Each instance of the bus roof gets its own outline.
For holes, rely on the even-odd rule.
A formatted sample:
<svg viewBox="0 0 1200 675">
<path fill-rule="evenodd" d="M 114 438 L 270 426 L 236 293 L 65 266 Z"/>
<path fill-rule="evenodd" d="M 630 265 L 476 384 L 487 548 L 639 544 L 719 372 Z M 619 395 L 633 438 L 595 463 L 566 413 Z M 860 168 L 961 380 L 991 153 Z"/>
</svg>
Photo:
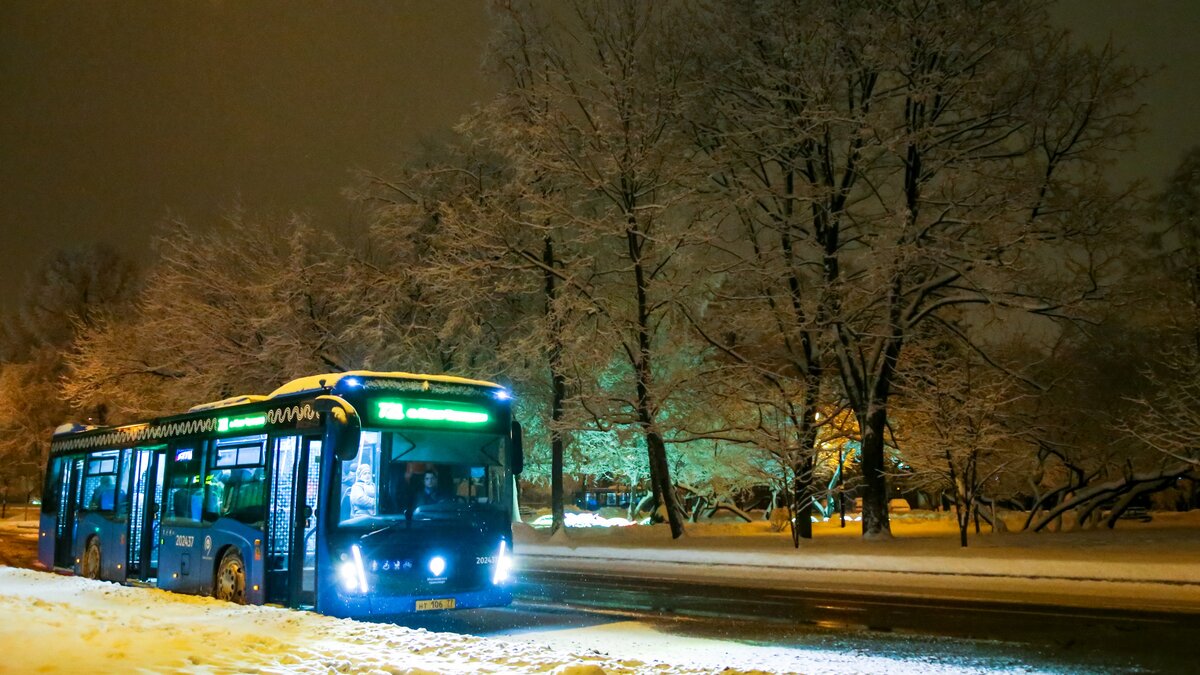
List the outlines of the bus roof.
<svg viewBox="0 0 1200 675">
<path fill-rule="evenodd" d="M 355 378 L 402 379 L 484 387 L 502 389 L 501 385 L 486 381 L 451 376 L 419 374 L 403 372 L 348 371 L 337 373 L 308 376 L 294 380 L 274 390 L 268 397 L 269 398 L 322 389 L 326 387 L 335 387 L 342 379 Z"/>
<path fill-rule="evenodd" d="M 295 394 L 335 388 L 341 381 L 353 378 L 361 379 L 393 379 L 463 385 L 502 389 L 502 386 L 491 382 L 451 376 L 420 374 L 401 372 L 383 372 L 359 370 L 308 376 L 293 380 L 277 388 L 268 395 L 242 394 L 215 401 L 191 406 L 187 412 L 201 412 L 258 402 Z"/>
<path fill-rule="evenodd" d="M 239 408 L 265 411 L 269 417 L 276 416 L 285 419 L 316 419 L 317 413 L 309 404 L 296 402 L 304 395 L 341 388 L 354 390 L 363 387 L 378 392 L 382 390 L 413 391 L 431 391 L 435 393 L 461 394 L 471 390 L 490 389 L 505 391 L 501 385 L 485 381 L 449 376 L 394 372 L 351 371 L 299 378 L 280 387 L 267 396 L 243 395 L 195 406 L 185 413 L 120 426 L 100 427 L 65 424 L 55 430 L 52 443 L 52 454 L 83 448 L 123 442 L 138 442 L 146 440 L 164 440 L 178 436 L 211 431 L 223 409 Z"/>
</svg>

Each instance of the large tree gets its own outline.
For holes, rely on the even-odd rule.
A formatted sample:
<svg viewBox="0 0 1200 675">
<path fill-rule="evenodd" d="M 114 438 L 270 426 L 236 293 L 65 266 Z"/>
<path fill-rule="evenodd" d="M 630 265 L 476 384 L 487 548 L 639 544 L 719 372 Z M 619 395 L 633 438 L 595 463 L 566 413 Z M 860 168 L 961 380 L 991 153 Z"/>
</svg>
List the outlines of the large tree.
<svg viewBox="0 0 1200 675">
<path fill-rule="evenodd" d="M 496 41 L 496 57 L 507 63 L 530 56 L 536 71 L 513 98 L 521 104 L 497 122 L 507 123 L 511 132 L 492 136 L 503 142 L 502 151 L 528 176 L 536 176 L 522 198 L 572 235 L 572 250 L 587 250 L 588 263 L 567 269 L 543 265 L 565 291 L 585 300 L 594 332 L 590 351 L 577 357 L 590 360 L 593 372 L 606 371 L 619 363 L 618 387 L 597 381 L 575 398 L 603 425 L 632 425 L 640 430 L 647 450 L 651 485 L 656 501 L 664 507 L 674 537 L 683 534 L 683 515 L 672 479 L 664 423 L 670 397 L 679 388 L 665 355 L 679 350 L 668 338 L 676 301 L 697 269 L 684 263 L 696 231 L 688 178 L 692 173 L 691 152 L 678 124 L 683 89 L 673 30 L 678 7 L 625 1 L 574 4 L 567 10 L 508 5 L 499 30 L 512 38 Z M 613 347 L 621 361 L 612 361 Z"/>
<path fill-rule="evenodd" d="M 44 260 L 27 279 L 17 296 L 16 308 L 11 316 L 3 317 L 3 332 L 0 336 L 0 459 L 0 484 L 17 486 L 28 493 L 37 488 L 49 448 L 53 428 L 72 419 L 98 424 L 106 422 L 108 411 L 103 404 L 72 407 L 60 390 L 60 381 L 66 373 L 66 360 L 77 351 L 80 337 L 109 317 L 123 314 L 130 309 L 141 279 L 133 263 L 102 244 L 55 251 Z"/>
<path fill-rule="evenodd" d="M 970 306 L 1058 317 L 1097 292 L 1098 272 L 1092 239 L 1118 219 L 1119 196 L 1105 190 L 1103 165 L 1134 131 L 1135 109 L 1128 101 L 1140 74 L 1124 66 L 1112 49 L 1094 51 L 1076 46 L 1065 33 L 1052 27 L 1042 2 L 914 1 L 780 2 L 720 3 L 708 33 L 741 40 L 721 70 L 738 74 L 725 89 L 725 137 L 760 145 L 738 153 L 762 158 L 758 175 L 729 185 L 739 208 L 760 209 L 793 261 L 810 319 L 793 323 L 796 336 L 809 326 L 826 334 L 844 395 L 861 426 L 865 537 L 888 536 L 885 433 L 893 387 L 907 340 L 927 321 L 937 322 L 946 310 Z"/>
<path fill-rule="evenodd" d="M 1126 393 L 1133 404 L 1133 413 L 1125 418 L 1123 426 L 1128 436 L 1168 458 L 1172 464 L 1192 466 L 1193 486 L 1200 477 L 1200 446 L 1195 439 L 1197 425 L 1200 421 L 1200 387 L 1197 383 L 1200 372 L 1200 147 L 1187 151 L 1156 200 L 1156 224 L 1148 254 L 1130 273 L 1136 293 L 1126 316 L 1127 323 L 1138 328 L 1137 336 L 1139 344 L 1153 344 L 1154 348 L 1141 353 L 1142 376 L 1147 384 L 1144 391 Z M 1196 499 L 1194 487 L 1191 502 Z"/>
<path fill-rule="evenodd" d="M 263 389 L 314 372 L 340 371 L 369 365 L 370 342 L 363 337 L 362 316 L 372 304 L 365 297 L 348 254 L 333 239 L 301 219 L 259 220 L 236 211 L 215 227 L 202 229 L 180 222 L 169 223 L 158 242 L 159 259 L 147 281 L 135 312 L 109 317 L 82 336 L 79 353 L 71 357 L 71 374 L 64 391 L 81 406 L 112 405 L 125 418 L 176 412 L 195 403 L 237 395 L 270 393 Z"/>
</svg>

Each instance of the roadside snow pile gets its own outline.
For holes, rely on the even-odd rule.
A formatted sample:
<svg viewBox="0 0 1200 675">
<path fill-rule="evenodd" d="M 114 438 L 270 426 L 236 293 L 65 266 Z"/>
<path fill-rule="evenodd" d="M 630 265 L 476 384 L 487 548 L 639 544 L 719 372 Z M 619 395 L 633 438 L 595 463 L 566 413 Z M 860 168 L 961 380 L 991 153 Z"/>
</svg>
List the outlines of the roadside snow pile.
<svg viewBox="0 0 1200 675">
<path fill-rule="evenodd" d="M 567 675 L 650 672 L 668 675 L 720 671 L 724 665 L 684 666 L 624 659 L 596 652 L 582 655 L 535 644 L 532 640 L 482 638 L 339 619 L 273 607 L 238 606 L 209 599 L 0 566 L 0 672 L 172 672 L 245 673 L 249 672 L 410 674 L 441 673 L 552 673 Z"/>
<path fill-rule="evenodd" d="M 608 527 L 627 527 L 636 524 L 632 521 L 619 517 L 607 518 L 595 513 L 587 512 L 578 512 L 566 511 L 564 515 L 564 523 L 567 528 Z M 538 517 L 529 523 L 531 527 L 538 529 L 545 529 L 551 527 L 553 523 L 553 515 L 547 514 Z"/>
</svg>

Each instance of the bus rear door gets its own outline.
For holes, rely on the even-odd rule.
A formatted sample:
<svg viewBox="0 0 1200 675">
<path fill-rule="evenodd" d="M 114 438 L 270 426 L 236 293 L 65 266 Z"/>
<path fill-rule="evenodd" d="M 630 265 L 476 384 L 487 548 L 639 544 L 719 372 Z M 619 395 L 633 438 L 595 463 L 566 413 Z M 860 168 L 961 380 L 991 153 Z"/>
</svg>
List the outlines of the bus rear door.
<svg viewBox="0 0 1200 675">
<path fill-rule="evenodd" d="M 59 495 L 59 518 L 58 525 L 55 529 L 54 546 L 54 567 L 73 569 L 76 556 L 74 549 L 74 530 L 76 530 L 76 521 L 79 517 L 79 489 L 83 484 L 83 458 L 62 458 L 62 490 Z"/>
<path fill-rule="evenodd" d="M 77 458 L 65 457 L 58 459 L 62 464 L 60 490 L 58 494 L 59 502 L 55 535 L 54 562 L 55 567 L 70 569 L 74 566 L 76 553 L 73 549 L 79 495 L 83 473 L 84 461 L 82 457 Z"/>
</svg>

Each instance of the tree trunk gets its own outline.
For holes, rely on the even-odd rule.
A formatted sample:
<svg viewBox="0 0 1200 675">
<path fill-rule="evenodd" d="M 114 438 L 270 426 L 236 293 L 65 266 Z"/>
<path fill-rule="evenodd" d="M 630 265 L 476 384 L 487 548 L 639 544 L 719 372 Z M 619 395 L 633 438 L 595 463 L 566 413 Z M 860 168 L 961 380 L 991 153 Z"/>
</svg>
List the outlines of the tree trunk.
<svg viewBox="0 0 1200 675">
<path fill-rule="evenodd" d="M 650 388 L 653 376 L 651 343 L 652 339 L 648 281 L 642 259 L 644 238 L 638 231 L 634 218 L 629 215 L 626 230 L 626 237 L 635 280 L 637 344 L 637 353 L 632 357 L 636 380 L 636 410 L 646 443 L 651 482 L 657 501 L 665 508 L 673 539 L 684 535 L 684 516 L 673 485 L 664 441 L 656 423 L 656 409 Z"/>
<path fill-rule="evenodd" d="M 888 497 L 886 475 L 887 468 L 884 436 L 887 424 L 888 404 L 892 379 L 896 371 L 903 341 L 901 327 L 901 278 L 896 274 L 889 294 L 890 334 L 882 343 L 877 373 L 868 386 L 860 387 L 856 412 L 862 435 L 860 458 L 864 481 L 862 527 L 863 537 L 868 539 L 891 538 L 888 512 Z"/>
<path fill-rule="evenodd" d="M 808 325 L 808 319 L 802 300 L 803 285 L 797 267 L 790 228 L 794 216 L 796 187 L 795 183 L 796 173 L 792 167 L 795 157 L 790 157 L 785 175 L 785 199 L 783 213 L 786 225 L 781 229 L 781 247 L 788 265 L 788 285 L 790 301 L 798 334 L 804 371 L 804 401 L 797 427 L 798 451 L 803 454 L 792 463 L 793 485 L 792 493 L 793 517 L 791 528 L 794 547 L 799 548 L 799 539 L 812 539 L 811 515 L 813 498 L 812 477 L 815 458 L 815 444 L 817 432 L 816 407 L 819 401 L 822 369 L 814 342 L 815 335 Z M 818 318 L 827 315 L 827 308 L 821 307 L 818 311 Z"/>
<path fill-rule="evenodd" d="M 798 549 L 800 539 L 812 539 L 812 517 L 813 493 L 812 480 L 814 459 L 811 452 L 806 452 L 806 456 L 794 467 L 793 496 L 794 503 L 793 546 Z"/>
<path fill-rule="evenodd" d="M 964 512 L 964 506 L 966 502 L 958 473 L 951 454 L 948 447 L 943 450 L 946 461 L 951 484 L 954 489 L 954 507 L 956 519 L 960 534 L 960 547 L 968 547 L 967 530 L 967 516 Z"/>
<path fill-rule="evenodd" d="M 879 538 L 891 536 L 887 505 L 888 505 L 884 443 L 884 434 L 886 423 L 886 409 L 879 406 L 872 406 L 870 412 L 864 416 L 868 424 L 861 425 L 862 432 L 861 451 L 861 467 L 864 483 L 862 514 L 862 533 L 865 538 Z"/>
<path fill-rule="evenodd" d="M 649 429 L 645 433 L 649 457 L 652 482 L 655 486 L 658 499 L 665 509 L 673 538 L 678 538 L 684 534 L 684 519 L 680 505 L 671 480 L 665 445 L 661 436 L 657 430 Z"/>
<path fill-rule="evenodd" d="M 804 404 L 798 437 L 799 452 L 803 454 L 792 468 L 792 503 L 794 503 L 792 529 L 792 546 L 800 549 L 800 539 L 812 539 L 812 501 L 816 495 L 812 485 L 812 469 L 815 465 L 816 455 L 817 426 L 816 422 L 817 388 L 811 386 L 811 381 L 804 394 Z"/>
<path fill-rule="evenodd" d="M 972 449 L 968 457 L 967 471 L 965 472 L 969 478 L 969 482 L 965 486 L 964 500 L 971 505 L 971 510 L 974 516 L 975 534 L 980 535 L 980 516 L 978 506 L 974 497 L 978 494 L 978 473 L 977 450 Z"/>
<path fill-rule="evenodd" d="M 548 363 L 552 384 L 552 394 L 550 422 L 551 448 L 551 497 L 552 517 L 551 534 L 565 526 L 563 477 L 564 469 L 564 446 L 560 425 L 565 397 L 565 379 L 562 369 L 561 321 L 555 304 L 558 296 L 557 280 L 553 270 L 555 262 L 552 238 L 545 236 L 543 254 L 545 290 L 545 311 L 550 323 L 550 339 Z"/>
</svg>

